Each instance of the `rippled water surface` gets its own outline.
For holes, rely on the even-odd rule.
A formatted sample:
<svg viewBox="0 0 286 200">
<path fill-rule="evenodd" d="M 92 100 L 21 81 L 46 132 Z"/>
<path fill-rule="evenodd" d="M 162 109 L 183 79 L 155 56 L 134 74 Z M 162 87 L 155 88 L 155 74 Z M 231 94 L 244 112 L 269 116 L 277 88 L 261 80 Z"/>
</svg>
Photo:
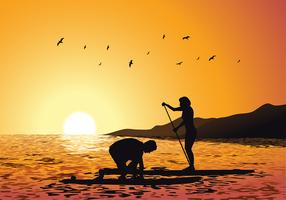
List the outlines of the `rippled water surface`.
<svg viewBox="0 0 286 200">
<path fill-rule="evenodd" d="M 75 175 L 79 178 L 92 179 L 99 168 L 110 167 L 116 167 L 108 153 L 108 148 L 112 143 L 120 138 L 102 136 L 90 137 L 43 135 L 9 135 L 0 137 L 1 144 L 0 149 L 0 199 L 122 199 L 229 199 L 286 199 L 286 155 L 285 140 L 244 139 L 226 140 L 198 141 L 194 146 L 194 151 L 196 158 L 196 169 L 253 169 L 256 173 L 244 175 L 206 176 L 201 176 L 201 180 L 195 183 L 175 185 L 141 186 L 124 186 L 94 185 L 90 186 L 62 184 L 59 180 Z M 144 155 L 145 167 L 149 169 L 156 167 L 165 167 L 169 169 L 182 169 L 187 166 L 186 162 L 179 144 L 176 140 L 161 140 L 156 140 L 158 147 L 157 151 Z M 139 140 L 146 141 L 147 139 L 139 138 Z"/>
</svg>

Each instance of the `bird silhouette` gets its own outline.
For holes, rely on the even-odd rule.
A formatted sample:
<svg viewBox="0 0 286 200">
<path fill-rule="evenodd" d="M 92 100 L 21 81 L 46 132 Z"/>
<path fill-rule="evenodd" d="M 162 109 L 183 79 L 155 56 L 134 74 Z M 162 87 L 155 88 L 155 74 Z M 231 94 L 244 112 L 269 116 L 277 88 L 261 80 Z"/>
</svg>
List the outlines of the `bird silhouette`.
<svg viewBox="0 0 286 200">
<path fill-rule="evenodd" d="M 240 59 L 236 62 L 239 63 L 240 63 Z"/>
<path fill-rule="evenodd" d="M 62 43 L 63 43 L 63 39 L 65 38 L 61 38 L 57 43 L 57 47 L 58 46 Z"/>
<path fill-rule="evenodd" d="M 129 66 L 130 68 L 133 63 L 133 61 L 132 58 L 129 62 Z"/>
<path fill-rule="evenodd" d="M 167 35 L 163 34 L 162 38 L 163 40 L 166 36 Z"/>
<path fill-rule="evenodd" d="M 101 62 L 97 65 L 101 66 L 102 64 L 102 62 Z"/>
<path fill-rule="evenodd" d="M 217 56 L 215 55 L 214 55 L 210 57 L 209 60 L 209 61 L 214 60 L 214 58 Z"/>
<path fill-rule="evenodd" d="M 147 54 L 148 56 L 150 53 L 150 51 L 148 51 Z"/>
<path fill-rule="evenodd" d="M 199 60 L 201 58 L 199 57 L 198 56 L 196 60 Z"/>
<path fill-rule="evenodd" d="M 188 36 L 185 36 L 181 39 L 185 40 L 188 40 L 190 38 L 189 34 Z"/>
<path fill-rule="evenodd" d="M 108 44 L 106 49 L 109 50 L 110 46 Z"/>
<path fill-rule="evenodd" d="M 181 61 L 181 62 L 176 63 L 176 65 L 180 65 L 184 62 Z"/>
<path fill-rule="evenodd" d="M 84 46 L 84 50 L 85 50 L 87 46 L 85 44 Z"/>
</svg>

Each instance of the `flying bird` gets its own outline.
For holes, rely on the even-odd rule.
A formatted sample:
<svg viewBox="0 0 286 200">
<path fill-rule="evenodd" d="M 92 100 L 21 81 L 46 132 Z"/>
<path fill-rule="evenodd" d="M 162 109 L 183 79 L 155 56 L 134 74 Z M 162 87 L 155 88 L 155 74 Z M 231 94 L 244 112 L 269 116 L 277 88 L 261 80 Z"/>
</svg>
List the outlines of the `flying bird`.
<svg viewBox="0 0 286 200">
<path fill-rule="evenodd" d="M 162 38 L 163 40 L 166 36 L 167 35 L 163 34 Z"/>
<path fill-rule="evenodd" d="M 188 40 L 190 38 L 189 34 L 188 36 L 185 36 L 181 39 L 185 40 Z"/>
<path fill-rule="evenodd" d="M 236 62 L 239 63 L 240 63 L 240 59 Z"/>
<path fill-rule="evenodd" d="M 130 68 L 133 63 L 133 61 L 132 58 L 129 62 L 129 66 Z"/>
<path fill-rule="evenodd" d="M 184 62 L 181 61 L 181 62 L 176 63 L 176 65 L 180 65 Z"/>
<path fill-rule="evenodd" d="M 150 53 L 150 51 L 148 51 L 147 54 L 148 56 Z"/>
<path fill-rule="evenodd" d="M 102 62 L 101 62 L 97 65 L 101 66 L 102 64 Z"/>
<path fill-rule="evenodd" d="M 107 51 L 110 47 L 109 44 L 108 46 L 107 44 Z"/>
<path fill-rule="evenodd" d="M 84 46 L 84 50 L 85 50 L 87 46 L 85 44 Z"/>
<path fill-rule="evenodd" d="M 58 46 L 62 43 L 63 43 L 63 39 L 65 38 L 61 38 L 57 43 L 57 47 Z"/>
<path fill-rule="evenodd" d="M 198 56 L 196 60 L 199 60 L 201 58 L 199 57 Z"/>
<path fill-rule="evenodd" d="M 215 55 L 214 55 L 210 57 L 209 60 L 209 61 L 214 60 L 214 58 L 217 56 Z"/>
</svg>

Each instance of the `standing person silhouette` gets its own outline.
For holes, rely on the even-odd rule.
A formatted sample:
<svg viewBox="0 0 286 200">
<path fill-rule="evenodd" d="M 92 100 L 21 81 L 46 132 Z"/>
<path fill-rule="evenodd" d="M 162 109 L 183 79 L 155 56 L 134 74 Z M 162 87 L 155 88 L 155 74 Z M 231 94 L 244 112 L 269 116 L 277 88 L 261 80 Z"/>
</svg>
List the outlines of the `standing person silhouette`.
<svg viewBox="0 0 286 200">
<path fill-rule="evenodd" d="M 188 97 L 182 97 L 179 99 L 180 105 L 180 107 L 175 108 L 168 104 L 164 102 L 163 101 L 162 106 L 166 106 L 173 111 L 182 111 L 182 118 L 183 120 L 178 126 L 173 129 L 174 132 L 178 132 L 177 131 L 180 127 L 185 126 L 185 148 L 186 152 L 191 164 L 192 165 L 187 168 L 187 170 L 195 171 L 194 162 L 194 155 L 192 151 L 192 147 L 194 143 L 197 136 L 197 132 L 195 127 L 194 124 L 194 112 L 191 106 L 191 103 Z"/>
</svg>

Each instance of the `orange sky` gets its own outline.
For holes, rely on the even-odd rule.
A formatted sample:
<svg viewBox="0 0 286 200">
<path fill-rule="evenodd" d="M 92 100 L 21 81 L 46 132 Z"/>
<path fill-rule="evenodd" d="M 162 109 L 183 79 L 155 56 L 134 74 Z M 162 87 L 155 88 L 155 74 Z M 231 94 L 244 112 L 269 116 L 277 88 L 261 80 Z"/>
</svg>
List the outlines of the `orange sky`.
<svg viewBox="0 0 286 200">
<path fill-rule="evenodd" d="M 196 116 L 205 117 L 219 117 L 241 112 L 251 111 L 264 103 L 286 104 L 286 62 L 285 58 L 286 46 L 286 5 L 285 1 L 255 0 L 243 0 L 237 1 L 221 0 L 217 1 L 165 0 L 136 1 L 90 0 L 75 1 L 65 0 L 48 0 L 44 1 L 28 0 L 1 0 L 0 15 L 0 52 L 0 111 L 0 134 L 21 133 L 62 133 L 63 123 L 66 117 L 73 112 L 80 111 L 89 113 L 96 120 L 98 132 L 103 133 L 124 128 L 150 128 L 154 125 L 167 122 L 168 118 L 160 105 L 162 101 L 177 105 L 179 97 L 185 95 L 191 99 Z M 55 46 L 60 37 L 66 38 L 61 46 Z M 130 59 L 135 60 L 132 68 L 127 67 Z M 207 61 L 211 55 L 218 55 L 212 62 Z M 180 39 L 186 35 L 191 36 L 189 41 Z M 180 61 L 184 61 L 180 67 L 175 64 Z M 162 41 L 162 34 L 166 34 L 166 38 Z M 106 51 L 107 43 L 111 48 Z M 87 49 L 82 49 L 86 43 Z M 150 55 L 145 55 L 150 50 Z M 241 62 L 237 63 L 238 58 Z"/>
</svg>

